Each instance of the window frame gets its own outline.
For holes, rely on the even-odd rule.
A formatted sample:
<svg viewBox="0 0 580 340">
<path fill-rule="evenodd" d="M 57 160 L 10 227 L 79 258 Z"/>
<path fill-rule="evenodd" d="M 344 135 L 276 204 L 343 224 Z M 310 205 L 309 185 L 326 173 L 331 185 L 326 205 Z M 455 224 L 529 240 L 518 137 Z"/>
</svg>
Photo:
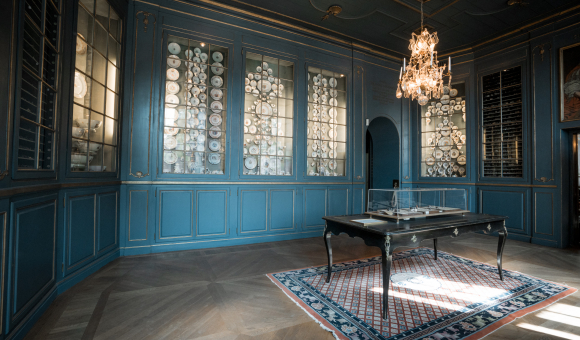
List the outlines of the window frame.
<svg viewBox="0 0 580 340">
<path fill-rule="evenodd" d="M 13 141 L 12 152 L 12 178 L 17 179 L 46 178 L 56 178 L 59 164 L 58 159 L 59 134 L 61 130 L 59 123 L 61 116 L 59 113 L 62 107 L 61 102 L 62 80 L 62 68 L 63 54 L 62 52 L 64 43 L 63 38 L 63 27 L 65 23 L 63 18 L 65 13 L 64 6 L 64 1 L 60 1 L 55 5 L 53 0 L 43 0 L 42 5 L 43 24 L 45 25 L 46 2 L 52 2 L 59 12 L 59 25 L 57 34 L 58 46 L 55 46 L 57 54 L 54 86 L 55 94 L 54 114 L 53 119 L 53 146 L 51 152 L 51 169 L 38 169 L 38 159 L 39 155 L 38 142 L 35 151 L 36 169 L 23 169 L 19 168 L 18 163 L 20 142 L 21 104 L 21 93 L 23 74 L 25 68 L 23 59 L 24 31 L 24 27 L 27 16 L 25 9 L 26 1 L 19 1 L 19 6 L 15 9 L 17 13 L 16 16 L 18 33 L 17 34 L 15 73 L 14 113 L 13 120 L 14 131 L 11 137 Z M 43 63 L 44 45 L 45 47 L 47 37 L 44 33 L 40 33 L 44 40 L 40 62 Z M 41 88 L 46 85 L 41 74 L 39 82 Z M 39 90 L 38 104 L 42 103 L 42 96 Z M 38 128 L 45 126 L 34 122 Z M 42 109 L 38 109 L 37 113 L 42 114 Z M 37 135 L 37 139 L 40 138 L 40 130 Z M 33 21 L 31 17 L 29 20 Z"/>
<path fill-rule="evenodd" d="M 236 133 L 239 133 L 239 158 L 238 162 L 239 172 L 239 179 L 256 179 L 262 181 L 279 181 L 282 179 L 297 180 L 298 176 L 298 169 L 297 144 L 298 134 L 298 108 L 300 104 L 298 96 L 298 88 L 299 58 L 287 55 L 282 52 L 267 50 L 269 51 L 254 47 L 252 48 L 244 46 L 242 56 L 243 60 L 240 72 L 240 95 L 241 101 L 240 108 L 240 127 Z M 294 63 L 293 78 L 293 95 L 292 102 L 293 106 L 292 111 L 292 146 L 293 150 L 292 159 L 292 175 L 251 175 L 243 173 L 245 159 L 243 154 L 244 134 L 243 130 L 245 115 L 245 86 L 243 83 L 246 76 L 246 64 L 248 52 L 261 55 L 264 57 L 270 57 Z"/>
<path fill-rule="evenodd" d="M 73 94 L 75 71 L 76 73 L 76 42 L 78 31 L 78 13 L 80 4 L 80 0 L 74 0 L 68 7 L 70 14 L 74 18 L 67 23 L 69 30 L 73 33 L 66 42 L 69 53 L 63 56 L 63 62 L 67 61 L 67 68 L 63 67 L 63 79 L 67 79 L 66 86 L 62 86 L 62 102 L 66 103 L 68 112 L 67 119 L 63 119 L 62 127 L 66 134 L 66 153 L 65 157 L 66 177 L 71 178 L 101 177 L 106 178 L 118 178 L 120 173 L 121 165 L 120 163 L 121 157 L 122 142 L 121 137 L 123 115 L 122 117 L 124 97 L 122 94 L 124 85 L 124 78 L 126 51 L 125 45 L 127 37 L 127 20 L 126 9 L 120 6 L 117 0 L 106 0 L 110 7 L 114 9 L 122 22 L 120 27 L 121 31 L 121 35 L 120 46 L 121 46 L 120 57 L 117 63 L 120 75 L 118 86 L 119 102 L 118 100 L 117 129 L 116 142 L 117 142 L 115 159 L 116 165 L 115 171 L 71 171 L 71 157 L 73 146 L 72 127 L 74 127 L 74 107 L 75 103 Z M 105 112 L 102 116 L 106 117 Z"/>
</svg>

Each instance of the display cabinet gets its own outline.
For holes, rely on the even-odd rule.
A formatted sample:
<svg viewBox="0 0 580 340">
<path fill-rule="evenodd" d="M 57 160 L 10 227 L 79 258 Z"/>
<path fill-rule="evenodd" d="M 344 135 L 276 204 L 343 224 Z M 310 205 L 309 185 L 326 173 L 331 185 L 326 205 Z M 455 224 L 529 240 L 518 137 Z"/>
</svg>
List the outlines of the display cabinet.
<svg viewBox="0 0 580 340">
<path fill-rule="evenodd" d="M 58 81 L 60 50 L 61 2 L 49 0 L 38 0 L 36 1 L 20 1 L 21 14 L 20 27 L 20 51 L 18 55 L 20 70 L 19 82 L 17 86 L 16 115 L 15 143 L 16 147 L 15 154 L 17 158 L 15 162 L 17 171 L 54 171 L 55 142 L 56 128 L 56 109 L 59 80 Z"/>
<path fill-rule="evenodd" d="M 229 53 L 228 48 L 177 36 L 169 35 L 165 43 L 164 60 L 164 68 L 165 81 L 162 95 L 164 99 L 162 119 L 163 141 L 162 172 L 170 174 L 190 174 L 219 175 L 224 174 L 226 159 L 226 116 L 228 102 L 227 83 L 228 61 Z"/>
<path fill-rule="evenodd" d="M 117 172 L 120 94 L 122 20 L 113 8 L 104 0 L 89 1 L 81 0 L 78 6 L 77 31 L 73 96 L 74 100 L 72 121 L 70 167 L 72 171 Z"/>
<path fill-rule="evenodd" d="M 469 212 L 467 205 L 467 189 L 445 188 L 422 188 L 420 189 L 369 189 L 368 193 L 367 214 L 374 216 L 381 216 L 386 218 L 399 219 L 403 219 L 423 217 L 429 217 L 454 214 L 460 214 Z"/>
<path fill-rule="evenodd" d="M 294 99 L 294 63 L 280 59 L 249 52 L 246 53 L 244 88 L 245 90 L 243 136 L 243 162 L 242 166 L 244 175 L 268 175 L 289 176 L 293 174 L 293 121 Z"/>
<path fill-rule="evenodd" d="M 521 67 L 518 66 L 482 77 L 482 123 L 483 173 L 484 177 L 523 177 L 523 135 L 521 79 Z"/>
<path fill-rule="evenodd" d="M 465 83 L 459 83 L 448 86 L 444 86 L 441 98 L 431 100 L 428 105 L 421 106 L 421 158 L 420 175 L 424 177 L 464 177 L 468 174 L 466 170 L 467 156 L 466 114 Z"/>
<path fill-rule="evenodd" d="M 308 67 L 308 108 L 306 136 L 307 176 L 346 176 L 347 112 L 347 96 L 346 77 L 342 74 L 313 67 Z"/>
</svg>

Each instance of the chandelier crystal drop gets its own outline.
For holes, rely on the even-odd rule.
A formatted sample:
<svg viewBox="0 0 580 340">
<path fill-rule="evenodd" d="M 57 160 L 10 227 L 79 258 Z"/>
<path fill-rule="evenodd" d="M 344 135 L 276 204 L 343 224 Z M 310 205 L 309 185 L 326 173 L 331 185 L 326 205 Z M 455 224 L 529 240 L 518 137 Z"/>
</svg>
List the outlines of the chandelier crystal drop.
<svg viewBox="0 0 580 340">
<path fill-rule="evenodd" d="M 427 28 L 423 28 L 423 12 L 422 7 L 423 1 L 421 1 L 421 34 L 412 33 L 409 48 L 412 52 L 410 61 L 406 66 L 406 58 L 400 72 L 399 81 L 395 97 L 400 98 L 404 95 L 405 98 L 417 99 L 418 103 L 423 106 L 432 98 L 438 99 L 442 96 L 444 83 L 443 76 L 449 77 L 449 88 L 451 83 L 451 60 L 449 56 L 448 68 L 448 73 L 444 74 L 447 65 L 438 66 L 437 53 L 434 48 L 439 41 L 436 32 L 432 34 L 428 32 Z"/>
</svg>

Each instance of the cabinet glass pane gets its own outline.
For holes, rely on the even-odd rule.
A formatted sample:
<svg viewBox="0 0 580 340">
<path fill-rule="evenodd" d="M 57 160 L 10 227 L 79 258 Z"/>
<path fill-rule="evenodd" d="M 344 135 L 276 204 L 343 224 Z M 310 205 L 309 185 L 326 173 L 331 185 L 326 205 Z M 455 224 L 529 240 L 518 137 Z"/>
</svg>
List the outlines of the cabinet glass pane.
<svg viewBox="0 0 580 340">
<path fill-rule="evenodd" d="M 439 99 L 432 99 L 428 105 L 421 106 L 421 162 L 420 175 L 424 177 L 463 177 L 467 176 L 466 165 L 467 161 L 466 156 L 467 150 L 466 139 L 466 117 L 465 84 L 459 83 L 444 87 L 444 95 Z"/>
<path fill-rule="evenodd" d="M 275 58 L 249 52 L 246 54 L 244 122 L 243 162 L 242 166 L 244 175 L 270 175 L 289 176 L 293 174 L 293 127 L 294 63 Z M 279 78 L 283 75 L 285 79 Z"/>
<path fill-rule="evenodd" d="M 483 172 L 485 177 L 523 177 L 523 147 L 521 85 L 521 67 L 515 67 L 482 77 L 482 126 Z"/>
<path fill-rule="evenodd" d="M 53 169 L 54 164 L 53 160 L 56 113 L 56 94 L 58 90 L 59 36 L 60 10 L 56 5 L 60 4 L 49 0 L 25 0 L 24 11 L 20 29 L 22 35 L 21 54 L 21 71 L 18 92 L 17 111 L 19 115 L 19 130 L 15 132 L 18 140 L 17 162 L 19 170 L 48 170 Z"/>
<path fill-rule="evenodd" d="M 120 18 L 110 7 L 106 0 L 80 0 L 77 29 L 76 64 L 74 96 L 75 105 L 73 109 L 71 171 L 116 172 L 116 166 L 119 122 L 119 81 L 120 69 L 114 65 L 121 66 L 119 60 L 120 56 L 119 43 L 121 38 L 119 26 L 121 22 Z"/>
<path fill-rule="evenodd" d="M 227 111 L 228 100 L 227 83 L 228 75 L 227 62 L 230 53 L 227 48 L 175 36 L 169 36 L 167 46 L 165 73 L 166 74 L 165 101 L 163 116 L 163 173 L 192 174 L 224 174 L 225 166 Z"/>
<path fill-rule="evenodd" d="M 308 67 L 308 86 L 307 129 L 306 135 L 307 141 L 307 176 L 346 176 L 346 152 L 347 132 L 346 107 L 347 103 L 346 88 L 346 78 L 343 74 L 312 67 Z"/>
</svg>

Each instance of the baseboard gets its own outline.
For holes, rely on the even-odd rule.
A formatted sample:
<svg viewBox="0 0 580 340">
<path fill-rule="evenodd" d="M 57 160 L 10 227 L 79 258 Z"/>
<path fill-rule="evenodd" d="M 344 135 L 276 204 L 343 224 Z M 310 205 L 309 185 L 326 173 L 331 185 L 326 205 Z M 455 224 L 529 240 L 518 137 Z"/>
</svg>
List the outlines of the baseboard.
<svg viewBox="0 0 580 340">
<path fill-rule="evenodd" d="M 10 333 L 6 336 L 5 340 L 18 340 L 23 339 L 30 330 L 38 320 L 41 317 L 58 295 L 58 291 L 55 285 L 45 296 Z"/>
<path fill-rule="evenodd" d="M 285 234 L 275 234 L 255 236 L 223 239 L 205 240 L 199 240 L 188 242 L 165 243 L 142 246 L 126 247 L 121 247 L 121 256 L 128 256 L 167 252 L 210 248 L 252 244 L 259 243 L 282 241 L 296 239 L 308 238 L 322 236 L 322 229 L 317 230 L 296 232 Z"/>
<path fill-rule="evenodd" d="M 531 243 L 546 246 L 556 248 L 562 248 L 562 246 L 558 241 L 550 240 L 534 237 L 531 238 Z"/>
<path fill-rule="evenodd" d="M 118 248 L 112 251 L 58 282 L 15 328 L 11 333 L 7 335 L 6 340 L 18 340 L 23 339 L 30 330 L 50 305 L 56 298 L 58 296 L 95 272 L 110 262 L 119 257 L 120 252 Z"/>
<path fill-rule="evenodd" d="M 63 293 L 87 277 L 94 273 L 105 265 L 114 260 L 120 256 L 120 251 L 118 247 L 105 255 L 101 257 L 82 268 L 67 276 L 57 283 L 58 291 L 59 295 Z"/>
</svg>

